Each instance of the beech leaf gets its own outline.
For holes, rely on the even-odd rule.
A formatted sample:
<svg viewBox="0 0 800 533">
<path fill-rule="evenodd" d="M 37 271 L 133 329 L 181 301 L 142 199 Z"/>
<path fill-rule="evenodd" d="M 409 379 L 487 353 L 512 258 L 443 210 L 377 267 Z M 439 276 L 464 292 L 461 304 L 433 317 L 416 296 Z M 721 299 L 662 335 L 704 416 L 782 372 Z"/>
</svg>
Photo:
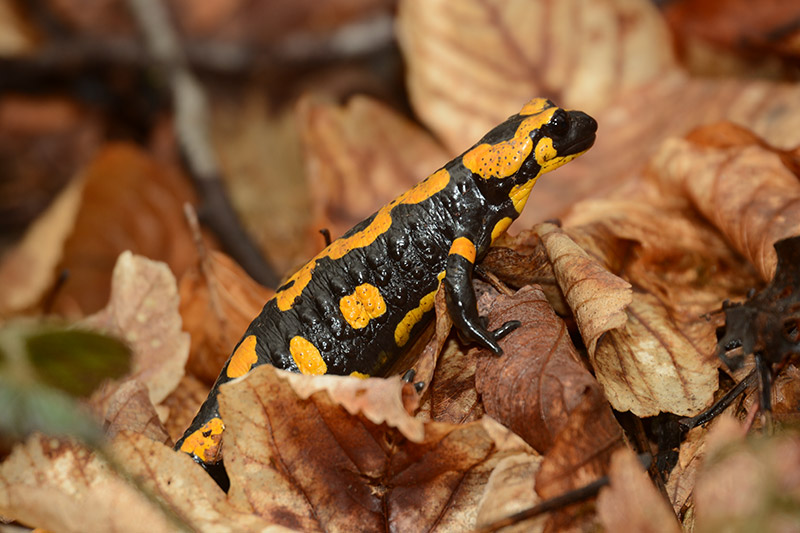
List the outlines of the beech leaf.
<svg viewBox="0 0 800 533">
<path fill-rule="evenodd" d="M 359 379 L 330 376 L 315 377 L 295 375 L 262 365 L 243 378 L 221 388 L 220 409 L 226 422 L 225 463 L 231 482 L 229 501 L 239 509 L 251 509 L 255 514 L 285 526 L 303 530 L 370 530 L 387 526 L 398 529 L 468 529 L 474 526 L 475 513 L 490 471 L 503 456 L 528 449 L 526 445 L 489 419 L 460 426 L 412 419 L 404 410 L 400 400 L 401 380 Z M 396 397 L 392 400 L 382 400 L 384 407 L 372 405 L 381 395 Z M 389 411 L 375 416 L 387 406 Z"/>
<path fill-rule="evenodd" d="M 152 403 L 157 406 L 177 385 L 183 375 L 189 351 L 189 336 L 181 330 L 181 318 L 178 312 L 178 294 L 175 280 L 167 265 L 125 252 L 119 258 L 113 272 L 111 300 L 105 309 L 85 320 L 84 324 L 116 335 L 126 340 L 133 351 L 133 376 L 148 387 Z"/>
<path fill-rule="evenodd" d="M 713 327 L 696 319 L 684 325 L 654 296 L 640 290 L 632 292 L 628 283 L 611 274 L 559 230 L 544 225 L 543 242 L 554 266 L 562 291 L 566 297 L 588 349 L 596 377 L 613 407 L 621 411 L 629 410 L 638 416 L 652 416 L 664 411 L 688 416 L 696 414 L 710 404 L 718 384 L 716 360 L 713 356 Z"/>
<path fill-rule="evenodd" d="M 795 175 L 785 167 L 779 155 L 758 145 L 727 148 L 706 147 L 687 140 L 673 139 L 665 142 L 653 161 L 653 166 L 664 188 L 676 190 L 688 197 L 694 206 L 724 234 L 734 248 L 752 262 L 764 280 L 770 280 L 775 270 L 776 258 L 773 246 L 780 239 L 800 234 L 800 209 L 795 208 L 800 202 L 800 183 Z"/>
</svg>

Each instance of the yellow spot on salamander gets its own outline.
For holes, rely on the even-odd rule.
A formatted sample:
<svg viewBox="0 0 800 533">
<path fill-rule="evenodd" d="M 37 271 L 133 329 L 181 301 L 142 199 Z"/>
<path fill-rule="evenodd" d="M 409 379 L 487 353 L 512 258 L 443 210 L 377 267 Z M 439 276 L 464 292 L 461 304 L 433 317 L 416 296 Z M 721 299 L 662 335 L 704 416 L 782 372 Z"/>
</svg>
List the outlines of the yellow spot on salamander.
<svg viewBox="0 0 800 533">
<path fill-rule="evenodd" d="M 295 336 L 290 340 L 289 349 L 291 354 L 301 373 L 308 375 L 321 375 L 327 373 L 327 366 L 316 346 L 301 336 Z"/>
<path fill-rule="evenodd" d="M 368 374 L 363 373 L 355 371 L 350 373 L 350 377 L 355 377 L 361 379 L 366 379 L 370 377 Z"/>
<path fill-rule="evenodd" d="M 495 225 L 492 231 L 491 238 L 493 243 L 500 235 L 504 233 L 513 221 L 510 217 L 505 217 L 498 221 Z"/>
<path fill-rule="evenodd" d="M 537 114 L 550 107 L 555 106 L 545 98 L 534 98 L 523 106 L 522 110 L 518 113 L 521 115 L 532 115 Z"/>
<path fill-rule="evenodd" d="M 535 186 L 536 178 L 529 181 L 515 186 L 511 190 L 509 194 L 515 209 L 518 213 L 522 212 L 527 202 L 534 184 Z"/>
<path fill-rule="evenodd" d="M 363 284 L 356 287 L 354 292 L 341 298 L 339 304 L 341 313 L 347 322 L 355 329 L 360 329 L 366 326 L 370 320 L 382 316 L 386 311 L 386 304 L 377 287 L 370 284 Z"/>
<path fill-rule="evenodd" d="M 471 263 L 474 263 L 476 255 L 476 251 L 475 246 L 472 241 L 465 237 L 459 237 L 453 241 L 450 249 L 449 254 L 456 254 L 460 255 L 466 259 Z"/>
<path fill-rule="evenodd" d="M 444 169 L 440 169 L 408 191 L 380 209 L 367 227 L 347 237 L 338 239 L 325 249 L 290 278 L 286 284 L 286 288 L 278 292 L 275 298 L 277 306 L 281 311 L 286 311 L 292 307 L 296 298 L 300 295 L 309 282 L 317 262 L 327 257 L 333 260 L 339 259 L 352 250 L 368 246 L 389 229 L 392 223 L 391 210 L 399 204 L 417 204 L 429 198 L 446 187 L 450 180 L 449 172 Z"/>
<path fill-rule="evenodd" d="M 475 174 L 485 179 L 496 178 L 507 178 L 517 173 L 525 160 L 530 154 L 533 148 L 530 134 L 549 122 L 558 107 L 542 107 L 542 108 L 538 113 L 532 114 L 522 121 L 511 139 L 494 144 L 483 143 L 473 148 L 464 154 L 462 161 L 465 167 Z M 535 100 L 522 109 L 535 109 Z"/>
<path fill-rule="evenodd" d="M 547 168 L 551 161 L 555 159 L 557 155 L 557 152 L 554 147 L 552 139 L 546 137 L 539 140 L 535 149 L 535 157 L 537 162 L 543 169 Z"/>
<path fill-rule="evenodd" d="M 225 428 L 223 421 L 219 417 L 215 417 L 207 422 L 197 430 L 190 434 L 183 442 L 180 449 L 183 452 L 194 455 L 205 463 L 215 463 L 219 461 L 221 449 L 222 435 Z"/>
<path fill-rule="evenodd" d="M 412 329 L 422 318 L 424 314 L 433 309 L 435 301 L 435 297 L 438 290 L 438 285 L 436 289 L 422 297 L 418 306 L 408 312 L 396 327 L 395 332 L 395 344 L 399 347 L 403 347 L 409 341 Z M 444 270 L 437 276 L 440 284 L 445 275 Z"/>
<path fill-rule="evenodd" d="M 257 339 L 255 335 L 250 335 L 242 341 L 233 354 L 227 367 L 226 373 L 229 378 L 237 378 L 246 374 L 257 361 L 256 347 Z"/>
</svg>

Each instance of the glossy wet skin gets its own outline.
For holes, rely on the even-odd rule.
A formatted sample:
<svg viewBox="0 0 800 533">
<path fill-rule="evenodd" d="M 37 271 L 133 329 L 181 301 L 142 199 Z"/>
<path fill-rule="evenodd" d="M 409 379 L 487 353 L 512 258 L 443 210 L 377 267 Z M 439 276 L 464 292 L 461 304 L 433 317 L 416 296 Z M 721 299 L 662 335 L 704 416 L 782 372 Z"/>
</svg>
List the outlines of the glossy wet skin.
<svg viewBox="0 0 800 533">
<path fill-rule="evenodd" d="M 202 408 L 176 447 L 207 467 L 220 462 L 223 425 L 218 411 L 217 396 L 219 386 L 263 363 L 305 374 L 380 375 L 424 328 L 432 316 L 434 296 L 442 282 L 446 290 L 448 310 L 462 338 L 477 343 L 497 354 L 503 353 L 496 341 L 515 326 L 509 323 L 493 332 L 486 330 L 478 316 L 472 282 L 472 270 L 498 236 L 519 216 L 538 177 L 574 159 L 593 145 L 597 124 L 590 116 L 578 111 L 566 111 L 543 99 L 533 99 L 521 111 L 487 133 L 477 144 L 336 240 L 290 278 L 265 305 L 260 315 L 253 321 L 226 364 Z"/>
</svg>

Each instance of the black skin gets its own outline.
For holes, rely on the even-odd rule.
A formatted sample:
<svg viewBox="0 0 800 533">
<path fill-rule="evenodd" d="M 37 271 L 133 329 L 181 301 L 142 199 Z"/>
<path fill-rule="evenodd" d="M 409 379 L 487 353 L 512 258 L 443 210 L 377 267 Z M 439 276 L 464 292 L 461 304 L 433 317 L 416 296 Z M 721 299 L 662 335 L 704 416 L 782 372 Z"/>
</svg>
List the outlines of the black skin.
<svg viewBox="0 0 800 533">
<path fill-rule="evenodd" d="M 486 179 L 475 175 L 463 165 L 461 155 L 445 165 L 451 179 L 443 189 L 416 204 L 397 204 L 391 211 L 391 226 L 369 245 L 351 250 L 338 259 L 323 258 L 317 262 L 310 280 L 289 310 L 281 311 L 274 300 L 270 300 L 242 337 L 257 336 L 257 365 L 266 364 L 295 372 L 299 370 L 288 349 L 289 339 L 299 334 L 318 348 L 330 374 L 347 375 L 355 371 L 373 376 L 382 374 L 425 327 L 434 314 L 430 310 L 414 325 L 408 342 L 401 346 L 395 343 L 395 329 L 400 321 L 439 285 L 438 274 L 446 270 L 444 283 L 448 311 L 459 334 L 465 341 L 477 343 L 497 355 L 503 354 L 497 341 L 518 326 L 519 321 L 509 321 L 494 331 L 488 330 L 483 319 L 478 314 L 472 281 L 473 263 L 463 256 L 449 253 L 451 244 L 459 237 L 466 237 L 475 245 L 477 262 L 485 255 L 491 243 L 491 232 L 497 222 L 506 216 L 514 220 L 518 215 L 509 196 L 511 189 L 538 176 L 541 169 L 532 154 L 512 177 Z M 558 110 L 549 123 L 530 133 L 534 144 L 545 135 L 551 139 L 559 157 L 583 152 L 593 145 L 597 123 L 583 112 Z M 343 318 L 338 306 L 339 300 L 365 282 L 377 287 L 386 302 L 387 311 L 360 329 L 353 329 Z M 219 414 L 217 396 L 220 385 L 232 380 L 226 375 L 229 359 L 196 417 L 174 448 L 179 449 L 186 437 Z M 482 138 L 479 143 L 495 144 L 512 138 L 525 116 L 513 115 Z M 375 214 L 346 233 L 343 238 L 353 235 L 369 225 Z M 287 290 L 291 282 L 277 290 Z"/>
</svg>

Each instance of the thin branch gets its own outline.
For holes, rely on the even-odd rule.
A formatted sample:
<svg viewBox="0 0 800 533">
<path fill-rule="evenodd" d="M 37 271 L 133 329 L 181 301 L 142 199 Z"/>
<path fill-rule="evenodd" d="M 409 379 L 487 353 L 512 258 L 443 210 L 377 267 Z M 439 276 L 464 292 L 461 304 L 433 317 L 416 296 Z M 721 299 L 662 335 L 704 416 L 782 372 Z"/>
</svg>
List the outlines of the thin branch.
<svg viewBox="0 0 800 533">
<path fill-rule="evenodd" d="M 257 281 L 265 286 L 276 287 L 279 278 L 264 259 L 261 253 L 241 224 L 230 202 L 221 179 L 220 167 L 211 143 L 208 105 L 203 89 L 189 68 L 185 54 L 170 19 L 166 4 L 160 0 L 128 0 L 128 5 L 142 32 L 148 49 L 153 58 L 166 73 L 173 96 L 178 137 L 186 164 L 198 190 L 201 200 L 201 218 L 217 235 L 228 253 Z"/>
</svg>

